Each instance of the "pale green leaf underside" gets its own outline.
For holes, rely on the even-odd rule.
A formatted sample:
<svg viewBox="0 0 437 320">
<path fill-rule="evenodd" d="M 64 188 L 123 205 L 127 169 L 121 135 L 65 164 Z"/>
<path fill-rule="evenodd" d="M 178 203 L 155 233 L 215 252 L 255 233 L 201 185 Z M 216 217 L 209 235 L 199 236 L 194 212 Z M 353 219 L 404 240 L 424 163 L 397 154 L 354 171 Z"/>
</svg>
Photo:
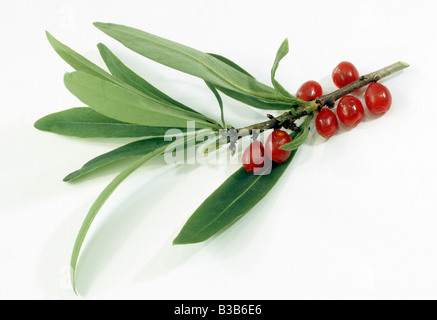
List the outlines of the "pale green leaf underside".
<svg viewBox="0 0 437 320">
<path fill-rule="evenodd" d="M 298 99 L 285 90 L 281 84 L 275 79 L 277 69 L 278 69 L 280 61 L 288 54 L 289 50 L 289 48 L 288 39 L 285 39 L 278 50 L 277 53 L 271 72 L 271 80 L 273 85 L 278 92 L 283 96 L 290 99 L 297 100 L 299 100 Z"/>
<path fill-rule="evenodd" d="M 140 30 L 121 25 L 105 23 L 95 23 L 95 26 L 130 49 L 152 60 L 172 68 L 200 78 L 217 86 L 240 92 L 254 96 L 268 99 L 279 100 L 288 100 L 279 94 L 272 88 L 261 83 L 217 58 L 205 53 L 181 44 L 162 38 Z"/>
<path fill-rule="evenodd" d="M 240 66 L 231 60 L 223 56 L 216 54 L 212 53 L 208 53 L 208 55 L 212 56 L 221 61 L 232 67 L 242 73 L 254 79 L 256 78 L 252 76 L 252 75 Z"/>
<path fill-rule="evenodd" d="M 202 119 L 206 118 L 198 112 L 186 106 L 170 97 L 152 85 L 133 71 L 130 69 L 103 44 L 99 44 L 98 47 L 103 60 L 111 73 L 114 77 L 153 98 L 180 108 L 193 113 L 193 116 Z"/>
<path fill-rule="evenodd" d="M 60 42 L 56 39 L 48 32 L 46 32 L 47 39 L 51 45 L 61 58 L 77 71 L 81 71 L 89 74 L 118 84 L 123 86 L 123 84 L 112 76 L 107 72 L 90 61 L 67 46 Z"/>
<path fill-rule="evenodd" d="M 192 117 L 188 112 L 153 99 L 136 93 L 107 81 L 82 72 L 74 72 L 65 74 L 64 82 L 67 88 L 79 99 L 84 103 L 99 113 L 119 121 L 140 125 L 164 127 L 187 127 L 187 121 L 196 121 L 196 128 L 211 128 L 212 124 L 204 120 L 200 120 Z"/>
<path fill-rule="evenodd" d="M 226 123 L 224 117 L 224 107 L 223 102 L 219 93 L 213 85 L 205 81 L 206 84 L 209 89 L 211 90 L 215 97 L 219 105 L 220 110 L 221 114 L 222 127 L 225 128 L 226 128 Z"/>
<path fill-rule="evenodd" d="M 109 50 L 104 50 L 100 45 L 100 49 L 105 52 L 104 56 L 113 68 L 118 74 L 123 73 L 124 78 L 118 79 L 84 57 L 59 41 L 53 37 L 50 33 L 46 32 L 47 38 L 52 46 L 62 59 L 72 66 L 76 70 L 115 84 L 138 95 L 141 95 L 148 99 L 160 101 L 163 105 L 165 104 L 175 108 L 182 108 L 194 118 L 204 121 L 216 124 L 216 122 L 185 106 L 172 99 L 149 84 L 145 80 L 138 82 L 133 86 L 132 81 L 124 82 L 126 78 L 132 79 L 134 73 L 128 69 L 124 65 L 120 64 L 115 69 L 115 63 L 122 62 L 114 56 L 110 57 Z M 140 76 L 137 76 L 135 80 L 139 80 Z"/>
</svg>

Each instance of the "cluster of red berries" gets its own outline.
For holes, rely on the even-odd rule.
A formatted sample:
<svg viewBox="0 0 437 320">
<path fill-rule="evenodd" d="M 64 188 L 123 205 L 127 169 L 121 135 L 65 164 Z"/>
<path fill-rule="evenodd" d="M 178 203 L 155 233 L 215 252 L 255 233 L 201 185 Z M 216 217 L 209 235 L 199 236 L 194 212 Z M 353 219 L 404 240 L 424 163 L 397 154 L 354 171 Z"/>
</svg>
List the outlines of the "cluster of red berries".
<svg viewBox="0 0 437 320">
<path fill-rule="evenodd" d="M 339 126 L 337 118 L 346 126 L 353 127 L 363 120 L 364 114 L 364 109 L 360 100 L 354 96 L 350 95 L 346 95 L 339 100 L 336 110 L 337 116 L 331 109 L 324 107 L 317 115 L 315 121 L 317 132 L 322 136 L 326 138 L 333 137 Z M 283 163 L 290 157 L 291 151 L 282 150 L 280 147 L 285 144 L 290 143 L 292 140 L 288 133 L 282 130 L 274 130 L 269 136 L 266 141 L 265 150 L 263 144 L 259 141 L 255 141 L 244 151 L 242 160 L 243 166 L 248 172 L 255 173 L 259 172 L 264 166 L 266 156 L 273 161 L 277 163 Z M 383 85 L 373 81 L 366 90 L 365 95 L 365 102 L 369 111 L 374 114 L 379 114 L 384 113 L 390 109 L 392 99 L 389 90 Z M 338 64 L 334 69 L 332 73 L 332 80 L 339 89 L 359 79 L 359 74 L 356 68 L 352 63 L 344 61 Z M 317 82 L 312 80 L 303 83 L 296 93 L 297 97 L 303 100 L 308 101 L 315 99 L 323 95 L 323 91 L 321 85 Z"/>
<path fill-rule="evenodd" d="M 329 138 L 334 135 L 338 128 L 338 123 L 337 118 L 346 126 L 353 127 L 360 123 L 364 117 L 364 109 L 362 103 L 357 97 L 350 95 L 346 95 L 339 100 L 336 111 L 337 115 L 328 108 L 323 108 L 318 114 L 315 121 L 318 133 L 325 138 Z M 367 87 L 365 94 L 365 103 L 369 111 L 374 114 L 379 114 L 384 113 L 389 110 L 392 100 L 389 90 L 383 85 L 379 83 L 373 82 Z M 359 79 L 359 74 L 356 68 L 352 63 L 344 61 L 338 64 L 334 69 L 332 73 L 332 78 L 335 85 L 339 88 L 341 88 Z M 297 94 L 298 98 L 308 101 L 320 97 L 322 93 L 321 85 L 314 81 L 308 81 L 302 85 Z"/>
</svg>

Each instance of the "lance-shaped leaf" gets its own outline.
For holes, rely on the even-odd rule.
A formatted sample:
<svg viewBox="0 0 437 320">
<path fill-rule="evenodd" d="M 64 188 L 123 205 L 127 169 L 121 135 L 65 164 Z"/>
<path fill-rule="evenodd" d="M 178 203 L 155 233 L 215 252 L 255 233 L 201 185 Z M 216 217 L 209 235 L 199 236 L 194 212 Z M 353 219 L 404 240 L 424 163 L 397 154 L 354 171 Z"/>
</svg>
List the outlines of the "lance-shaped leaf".
<svg viewBox="0 0 437 320">
<path fill-rule="evenodd" d="M 287 161 L 279 165 L 275 165 L 269 174 L 262 175 L 256 175 L 247 172 L 244 168 L 240 168 L 230 177 L 216 190 L 211 194 L 191 216 L 173 242 L 176 245 L 202 242 L 232 225 L 242 217 L 267 195 L 285 171 L 288 166 L 291 162 L 296 152 L 295 149 Z"/>
<path fill-rule="evenodd" d="M 199 114 L 198 112 L 186 106 L 170 97 L 152 85 L 133 71 L 130 69 L 103 44 L 100 43 L 98 46 L 101 56 L 112 75 L 118 79 L 144 93 L 147 95 L 159 100 L 167 102 L 173 105 L 189 111 L 195 113 Z"/>
<path fill-rule="evenodd" d="M 136 156 L 146 155 L 157 149 L 164 147 L 170 144 L 172 142 L 166 141 L 162 138 L 152 138 L 137 141 L 130 143 L 106 153 L 99 156 L 91 160 L 84 165 L 81 169 L 75 171 L 66 176 L 63 180 L 66 181 L 72 181 L 106 165 L 116 162 L 120 160 Z"/>
<path fill-rule="evenodd" d="M 259 109 L 270 110 L 288 110 L 305 103 L 304 101 L 299 101 L 298 99 L 292 100 L 288 102 L 281 102 L 277 100 L 271 100 L 259 98 L 221 87 L 215 85 L 214 87 L 222 92 L 228 96 L 234 99 L 243 103 Z M 208 54 L 218 59 L 227 64 L 231 67 L 244 74 L 253 78 L 248 72 L 234 62 L 222 56 L 215 54 L 210 53 Z"/>
<path fill-rule="evenodd" d="M 116 83 L 121 84 L 121 82 L 116 79 L 107 72 L 81 55 L 70 48 L 56 39 L 48 32 L 46 32 L 47 39 L 51 45 L 61 58 L 76 70 L 84 72 L 99 78 L 107 80 Z"/>
<path fill-rule="evenodd" d="M 50 33 L 46 32 L 47 37 L 51 45 L 60 56 L 64 60 L 76 70 L 113 83 L 117 85 L 133 92 L 139 94 L 159 100 L 161 99 L 168 104 L 184 109 L 188 112 L 191 112 L 193 117 L 202 120 L 217 124 L 215 121 L 183 105 L 167 96 L 146 82 L 138 82 L 138 75 L 135 81 L 135 85 L 133 85 L 134 81 L 132 80 L 133 72 L 129 70 L 123 65 L 116 66 L 118 60 L 114 55 L 110 56 L 109 52 L 105 51 L 105 62 L 108 62 L 111 66 L 113 71 L 121 77 L 115 77 L 70 48 L 53 37 Z M 144 88 L 140 89 L 142 85 L 146 85 Z M 123 81 L 127 79 L 130 81 Z"/>
<path fill-rule="evenodd" d="M 235 91 L 258 97 L 275 100 L 288 100 L 279 94 L 272 88 L 261 83 L 249 76 L 239 71 L 220 60 L 208 54 L 181 44 L 162 38 L 140 30 L 121 25 L 104 23 L 95 23 L 94 25 L 102 31 L 117 40 L 130 49 L 152 60 L 172 68 L 200 78 L 215 85 Z"/>
<path fill-rule="evenodd" d="M 163 137 L 169 128 L 167 127 L 155 127 L 130 124 L 113 119 L 103 115 L 88 107 L 78 107 L 47 115 L 35 122 L 34 126 L 40 130 L 68 136 L 73 136 L 83 138 L 103 138 L 148 137 Z"/>
<path fill-rule="evenodd" d="M 223 102 L 219 93 L 213 85 L 207 82 L 205 82 L 207 86 L 213 93 L 216 98 L 219 105 L 220 110 L 221 114 L 222 127 L 225 128 L 226 128 L 226 123 L 224 117 L 224 109 Z"/>
<path fill-rule="evenodd" d="M 214 126 L 205 120 L 198 119 L 191 116 L 191 113 L 153 98 L 138 94 L 108 81 L 98 78 L 82 72 L 74 72 L 65 74 L 64 80 L 66 87 L 78 98 L 84 103 L 99 113 L 120 121 L 134 124 L 150 126 L 167 127 L 185 127 L 188 121 L 196 121 L 196 128 L 210 128 Z"/>
<path fill-rule="evenodd" d="M 242 73 L 254 79 L 256 78 L 252 76 L 252 75 L 240 66 L 231 60 L 223 56 L 217 54 L 211 53 L 207 53 L 210 55 L 232 67 Z"/>
<path fill-rule="evenodd" d="M 158 149 L 144 156 L 140 159 L 133 163 L 125 169 L 106 187 L 93 204 L 83 222 L 75 241 L 70 262 L 71 270 L 71 278 L 74 291 L 77 295 L 76 282 L 76 270 L 78 261 L 82 246 L 90 227 L 96 216 L 104 204 L 117 187 L 131 174 L 147 162 L 162 153 L 164 150 Z"/>
<path fill-rule="evenodd" d="M 215 86 L 218 90 L 222 92 L 228 96 L 234 99 L 243 103 L 259 109 L 268 110 L 289 110 L 295 107 L 301 105 L 294 103 L 282 103 L 276 100 L 270 100 L 256 97 L 239 92 L 227 89 L 219 86 Z M 305 104 L 305 102 L 302 103 Z"/>
<path fill-rule="evenodd" d="M 279 66 L 280 61 L 288 54 L 289 50 L 289 48 L 288 39 L 285 39 L 278 50 L 277 53 L 273 66 L 271 70 L 271 80 L 273 85 L 278 92 L 285 97 L 292 99 L 298 100 L 298 99 L 285 90 L 279 83 L 275 78 L 276 72 Z"/>
<path fill-rule="evenodd" d="M 79 231 L 74 245 L 70 262 L 71 270 L 71 278 L 74 291 L 77 295 L 76 278 L 76 270 L 81 250 L 87 234 L 96 216 L 107 200 L 113 193 L 118 186 L 130 175 L 139 168 L 149 161 L 164 153 L 169 145 L 165 145 L 146 154 L 123 170 L 120 174 L 115 177 L 111 182 L 103 191 L 94 202 L 85 218 Z M 181 143 L 185 143 L 189 140 L 194 138 L 186 138 L 182 140 L 178 139 L 171 144 L 176 146 Z"/>
</svg>

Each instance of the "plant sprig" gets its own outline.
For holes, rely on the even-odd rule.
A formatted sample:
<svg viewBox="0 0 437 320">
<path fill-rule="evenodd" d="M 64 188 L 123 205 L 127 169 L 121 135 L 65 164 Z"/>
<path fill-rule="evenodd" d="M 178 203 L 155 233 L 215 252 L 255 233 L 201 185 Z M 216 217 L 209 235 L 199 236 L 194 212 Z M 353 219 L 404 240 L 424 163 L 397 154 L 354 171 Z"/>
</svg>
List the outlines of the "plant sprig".
<svg viewBox="0 0 437 320">
<path fill-rule="evenodd" d="M 277 52 L 271 71 L 272 87 L 257 81 L 251 74 L 231 60 L 218 54 L 206 53 L 134 28 L 109 23 L 94 23 L 96 27 L 135 52 L 164 65 L 202 79 L 215 96 L 220 108 L 220 122 L 215 120 L 172 98 L 130 69 L 103 44 L 98 44 L 98 50 L 109 71 L 104 70 L 57 40 L 47 31 L 47 37 L 54 50 L 76 71 L 65 74 L 64 80 L 66 88 L 88 107 L 73 108 L 42 117 L 34 125 L 38 129 L 63 135 L 84 138 L 118 138 L 122 137 L 141 138 L 96 157 L 65 177 L 63 181 L 71 181 L 82 177 L 110 163 L 129 158 L 133 160 L 102 192 L 91 207 L 78 233 L 71 257 L 72 285 L 77 294 L 76 271 L 82 247 L 90 227 L 96 216 L 107 200 L 119 185 L 132 173 L 150 160 L 167 153 L 168 147 L 195 144 L 195 136 L 185 129 L 187 122 L 194 123 L 194 133 L 207 129 L 213 132 L 218 142 L 229 143 L 232 152 L 238 140 L 247 135 L 253 135 L 254 140 L 260 131 L 279 128 L 291 129 L 292 142 L 283 146 L 282 149 L 292 151 L 292 156 L 282 165 L 275 164 L 269 174 L 252 175 L 241 168 L 224 182 L 192 215 L 174 240 L 173 244 L 188 244 L 202 242 L 223 231 L 241 218 L 272 189 L 291 162 L 298 149 L 308 137 L 310 123 L 316 112 L 325 106 L 332 107 L 337 99 L 371 82 L 379 80 L 408 66 L 400 62 L 364 76 L 348 86 L 309 102 L 297 98 L 288 92 L 275 78 L 280 62 L 289 52 L 288 39 L 284 40 Z M 260 109 L 285 112 L 275 117 L 268 114 L 269 120 L 237 129 L 225 122 L 223 101 L 219 92 L 252 107 Z M 181 138 L 173 142 L 164 140 L 164 136 L 170 128 L 181 128 Z M 304 117 L 300 125 L 295 122 Z"/>
</svg>

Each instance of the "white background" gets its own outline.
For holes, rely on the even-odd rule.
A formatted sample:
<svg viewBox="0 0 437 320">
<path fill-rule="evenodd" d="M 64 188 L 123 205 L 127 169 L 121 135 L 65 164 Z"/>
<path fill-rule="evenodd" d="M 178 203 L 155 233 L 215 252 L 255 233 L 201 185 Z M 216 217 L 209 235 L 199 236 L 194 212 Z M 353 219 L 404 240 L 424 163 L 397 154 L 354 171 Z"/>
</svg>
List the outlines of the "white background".
<svg viewBox="0 0 437 320">
<path fill-rule="evenodd" d="M 2 1 L 0 13 L 0 103 L 1 107 L 0 128 L 0 299 L 378 299 L 437 299 L 437 166 L 435 82 L 436 67 L 437 1 L 146 1 L 16 1 Z M 326 93 L 334 89 L 329 73 L 342 60 L 352 61 L 363 75 L 402 59 L 412 67 L 382 82 L 392 91 L 393 107 L 382 117 L 368 117 L 353 130 L 343 129 L 328 142 L 313 133 L 297 154 L 293 163 L 271 193 L 244 218 L 221 235 L 201 244 L 172 247 L 171 242 L 190 215 L 210 193 L 237 169 L 238 165 L 197 165 L 170 167 L 157 160 L 142 168 L 125 181 L 103 208 L 90 231 L 79 263 L 77 287 L 82 297 L 75 297 L 69 285 L 69 259 L 76 235 L 88 209 L 98 195 L 123 166 L 117 164 L 70 185 L 61 181 L 63 177 L 90 159 L 131 140 L 84 140 L 59 136 L 35 130 L 32 124 L 43 115 L 82 105 L 63 86 L 63 74 L 71 69 L 50 47 L 45 37 L 45 30 L 101 66 L 96 44 L 103 41 L 131 67 L 161 89 L 192 107 L 220 119 L 216 101 L 200 80 L 163 67 L 129 51 L 93 27 L 93 21 L 121 23 L 142 29 L 205 51 L 218 53 L 236 61 L 264 83 L 269 83 L 270 71 L 277 49 L 286 36 L 292 49 L 281 65 L 276 78 L 293 93 L 303 81 L 313 79 L 321 82 Z M 265 113 L 224 98 L 227 121 L 236 127 L 265 120 Z"/>
</svg>

